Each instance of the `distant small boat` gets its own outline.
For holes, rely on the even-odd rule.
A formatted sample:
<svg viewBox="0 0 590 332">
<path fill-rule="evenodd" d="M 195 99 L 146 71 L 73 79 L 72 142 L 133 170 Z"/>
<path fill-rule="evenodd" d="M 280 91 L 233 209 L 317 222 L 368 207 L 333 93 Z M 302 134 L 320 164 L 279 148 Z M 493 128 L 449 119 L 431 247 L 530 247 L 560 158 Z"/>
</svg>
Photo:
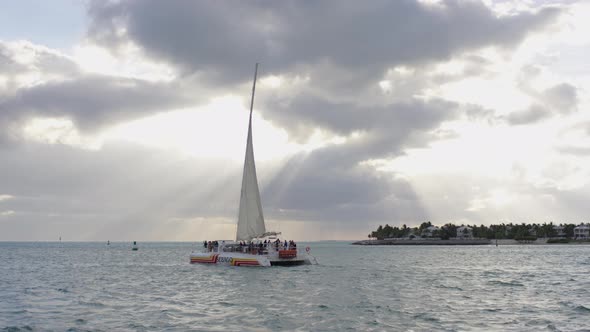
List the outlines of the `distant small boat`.
<svg viewBox="0 0 590 332">
<path fill-rule="evenodd" d="M 138 249 L 138 247 L 136 241 L 133 242 L 132 251 L 137 251 Z"/>
<path fill-rule="evenodd" d="M 107 241 L 107 246 L 110 245 L 110 240 Z"/>
</svg>

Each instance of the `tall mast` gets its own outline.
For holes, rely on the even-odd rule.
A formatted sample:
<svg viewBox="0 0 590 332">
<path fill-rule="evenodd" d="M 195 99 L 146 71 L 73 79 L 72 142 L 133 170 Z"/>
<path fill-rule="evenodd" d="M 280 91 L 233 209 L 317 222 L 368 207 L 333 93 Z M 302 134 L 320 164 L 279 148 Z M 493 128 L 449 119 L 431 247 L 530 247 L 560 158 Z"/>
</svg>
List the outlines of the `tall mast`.
<svg viewBox="0 0 590 332">
<path fill-rule="evenodd" d="M 252 118 L 255 90 L 257 75 L 258 63 L 256 63 L 252 92 L 252 96 L 250 110 L 247 140 L 242 181 L 242 186 L 240 198 L 240 203 L 238 217 L 238 222 L 236 236 L 236 241 L 244 240 L 248 241 L 254 238 L 262 236 L 266 231 L 256 172 L 253 150 L 252 135 Z"/>
<path fill-rule="evenodd" d="M 254 79 L 253 83 L 251 100 L 250 113 L 250 122 L 252 118 L 253 107 L 255 91 L 257 75 L 258 63 L 256 63 L 255 68 Z"/>
</svg>

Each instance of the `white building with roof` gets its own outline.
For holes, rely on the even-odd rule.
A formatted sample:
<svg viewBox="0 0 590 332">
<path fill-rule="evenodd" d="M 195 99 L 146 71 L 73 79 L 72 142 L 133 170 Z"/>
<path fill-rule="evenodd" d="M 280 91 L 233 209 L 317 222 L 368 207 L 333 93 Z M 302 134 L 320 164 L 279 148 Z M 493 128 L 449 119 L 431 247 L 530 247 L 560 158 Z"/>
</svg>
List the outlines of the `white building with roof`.
<svg viewBox="0 0 590 332">
<path fill-rule="evenodd" d="M 463 226 L 458 227 L 457 229 L 457 233 L 456 237 L 459 239 L 472 239 L 473 237 L 473 231 L 471 227 L 462 225 Z"/>
<path fill-rule="evenodd" d="M 590 238 L 590 224 L 583 224 L 583 223 L 578 226 L 574 228 L 574 239 L 582 240 L 586 240 Z"/>
</svg>

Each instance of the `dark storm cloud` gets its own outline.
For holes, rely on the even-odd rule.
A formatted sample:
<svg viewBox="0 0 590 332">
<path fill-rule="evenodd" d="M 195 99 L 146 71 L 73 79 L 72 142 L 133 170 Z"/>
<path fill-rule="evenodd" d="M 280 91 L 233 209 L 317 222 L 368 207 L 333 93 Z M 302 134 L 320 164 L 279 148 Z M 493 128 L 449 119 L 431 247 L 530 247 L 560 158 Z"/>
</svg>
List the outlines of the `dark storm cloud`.
<svg viewBox="0 0 590 332">
<path fill-rule="evenodd" d="M 135 42 L 154 58 L 165 60 L 189 72 L 199 72 L 209 79 L 216 81 L 242 81 L 250 78 L 250 68 L 244 63 L 263 62 L 268 73 L 279 73 L 326 62 L 355 72 L 355 80 L 372 79 L 382 74 L 386 68 L 399 64 L 414 64 L 445 59 L 466 50 L 490 45 L 511 46 L 521 41 L 526 34 L 551 22 L 559 13 L 559 9 L 545 8 L 536 13 L 521 13 L 517 15 L 498 17 L 480 1 L 445 1 L 443 6 L 426 6 L 413 1 L 323 1 L 319 2 L 277 1 L 240 2 L 224 1 L 204 2 L 147 0 L 114 2 L 92 1 L 89 10 L 91 24 L 88 35 L 93 39 L 115 48 L 128 38 Z"/>
<path fill-rule="evenodd" d="M 366 134 L 367 139 L 375 139 L 374 144 L 380 141 L 380 137 L 385 135 L 393 142 L 392 146 L 396 146 L 414 131 L 421 131 L 445 120 L 456 116 L 457 104 L 438 99 L 426 102 L 415 100 L 384 105 L 372 106 L 364 106 L 349 102 L 330 101 L 318 96 L 309 96 L 297 96 L 288 100 L 271 97 L 261 101 L 264 105 L 261 111 L 264 117 L 284 128 L 296 139 L 305 140 L 315 128 L 320 128 L 341 136 L 347 136 L 356 132 Z M 369 152 L 372 146 L 364 146 L 365 151 Z"/>
<path fill-rule="evenodd" d="M 326 221 L 338 221 L 343 228 L 349 228 L 356 223 L 364 223 L 368 221 L 398 221 L 419 220 L 424 216 L 425 212 L 411 185 L 405 181 L 376 173 L 372 167 L 351 164 L 345 147 L 332 147 L 316 150 L 310 156 L 296 155 L 288 162 L 264 189 L 262 193 L 267 216 L 277 219 Z"/>
<path fill-rule="evenodd" d="M 194 105 L 195 101 L 182 93 L 182 89 L 173 83 L 153 83 L 136 79 L 101 76 L 90 76 L 86 75 L 63 81 L 52 81 L 39 85 L 20 89 L 13 95 L 0 100 L 0 124 L 18 119 L 26 119 L 34 116 L 43 117 L 64 117 L 72 119 L 78 128 L 82 130 L 94 130 L 99 129 L 103 126 L 117 123 L 122 121 L 149 115 L 155 112 L 181 106 Z"/>
<path fill-rule="evenodd" d="M 334 220 L 344 222 L 371 220 L 386 220 L 411 221 L 420 220 L 427 215 L 409 182 L 380 174 L 371 167 L 361 165 L 363 161 L 397 156 L 403 154 L 404 148 L 424 146 L 438 134 L 433 132 L 443 121 L 453 119 L 458 113 L 455 104 L 439 101 L 429 103 L 397 104 L 382 108 L 370 109 L 356 108 L 349 105 L 331 105 L 325 102 L 316 101 L 313 107 L 300 107 L 308 112 L 297 116 L 301 119 L 305 119 L 342 135 L 348 135 L 354 132 L 363 132 L 359 137 L 351 138 L 346 144 L 329 146 L 315 150 L 308 155 L 297 155 L 292 158 L 265 189 L 263 193 L 276 217 L 293 218 L 308 218 L 314 220 Z M 279 110 L 277 114 L 292 114 Z M 291 121 L 287 118 L 280 121 Z"/>
</svg>

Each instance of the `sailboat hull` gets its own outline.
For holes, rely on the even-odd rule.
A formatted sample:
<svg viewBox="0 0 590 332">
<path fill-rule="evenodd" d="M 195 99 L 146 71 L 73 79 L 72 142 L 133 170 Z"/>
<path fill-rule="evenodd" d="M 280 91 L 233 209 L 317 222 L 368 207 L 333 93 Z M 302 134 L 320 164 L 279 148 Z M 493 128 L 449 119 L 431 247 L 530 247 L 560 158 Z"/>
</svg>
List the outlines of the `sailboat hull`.
<svg viewBox="0 0 590 332">
<path fill-rule="evenodd" d="M 193 253 L 190 257 L 190 262 L 196 264 L 213 264 L 231 266 L 251 266 L 266 267 L 271 266 L 271 263 L 267 256 L 263 255 L 255 255 L 231 252 L 208 252 L 206 253 Z"/>
<path fill-rule="evenodd" d="M 294 266 L 310 264 L 317 264 L 314 258 L 307 254 L 297 255 L 296 257 L 284 259 L 277 256 L 278 255 L 266 254 L 260 255 L 231 252 L 204 252 L 202 253 L 192 253 L 190 256 L 190 263 L 195 264 L 210 264 L 230 266 L 249 266 L 258 267 L 281 266 Z"/>
</svg>

